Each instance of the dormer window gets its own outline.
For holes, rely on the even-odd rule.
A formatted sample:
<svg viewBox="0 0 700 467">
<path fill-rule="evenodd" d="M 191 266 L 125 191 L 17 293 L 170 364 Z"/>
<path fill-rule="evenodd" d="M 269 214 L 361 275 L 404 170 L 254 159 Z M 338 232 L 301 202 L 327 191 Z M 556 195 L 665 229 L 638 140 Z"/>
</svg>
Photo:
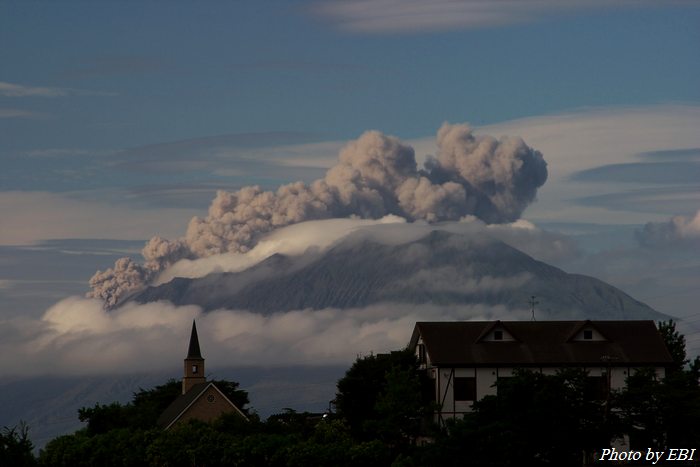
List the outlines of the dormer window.
<svg viewBox="0 0 700 467">
<path fill-rule="evenodd" d="M 515 342 L 516 340 L 509 330 L 505 326 L 499 325 L 492 327 L 484 332 L 483 336 L 478 339 L 478 342 Z"/>
<path fill-rule="evenodd" d="M 198 365 L 194 364 L 193 366 L 192 364 L 192 372 L 193 374 L 197 374 L 198 372 Z"/>
<path fill-rule="evenodd" d="M 570 340 L 574 341 L 583 342 L 599 342 L 607 340 L 605 336 L 597 329 L 589 323 L 576 330 L 574 335 Z"/>
</svg>

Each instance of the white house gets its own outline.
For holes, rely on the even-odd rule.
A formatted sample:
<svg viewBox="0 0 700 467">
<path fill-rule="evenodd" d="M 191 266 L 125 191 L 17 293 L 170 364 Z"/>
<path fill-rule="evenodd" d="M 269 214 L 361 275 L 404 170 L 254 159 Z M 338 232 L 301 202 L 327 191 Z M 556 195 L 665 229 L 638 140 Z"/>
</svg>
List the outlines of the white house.
<svg viewBox="0 0 700 467">
<path fill-rule="evenodd" d="M 602 394 L 609 390 L 624 387 L 626 376 L 640 368 L 653 368 L 661 379 L 665 374 L 665 367 L 673 361 L 654 321 L 625 321 L 554 321 L 420 322 L 416 323 L 409 347 L 417 356 L 428 377 L 434 381 L 435 400 L 440 408 L 436 414 L 436 421 L 442 423 L 448 418 L 461 417 L 471 410 L 473 402 L 496 392 L 495 384 L 498 379 L 511 377 L 515 368 L 529 369 L 547 374 L 555 374 L 558 369 L 575 367 L 587 369 L 591 388 Z"/>
</svg>

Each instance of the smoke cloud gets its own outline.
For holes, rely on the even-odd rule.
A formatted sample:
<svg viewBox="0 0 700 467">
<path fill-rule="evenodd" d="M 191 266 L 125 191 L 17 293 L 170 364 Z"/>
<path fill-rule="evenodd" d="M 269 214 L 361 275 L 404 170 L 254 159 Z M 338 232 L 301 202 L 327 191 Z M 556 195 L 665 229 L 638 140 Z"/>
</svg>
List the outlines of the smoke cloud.
<svg viewBox="0 0 700 467">
<path fill-rule="evenodd" d="M 257 186 L 246 187 L 234 192 L 218 191 L 205 218 L 194 217 L 190 222 L 184 238 L 172 240 L 156 237 L 150 240 L 141 253 L 147 261 L 142 266 L 127 258 L 120 259 L 114 268 L 97 272 L 89 282 L 92 289 L 88 296 L 102 299 L 107 306 L 114 306 L 129 294 L 142 288 L 156 277 L 158 273 L 181 259 L 205 258 L 226 253 L 245 253 L 251 250 L 265 234 L 279 228 L 308 220 L 353 217 L 377 219 L 387 215 L 396 215 L 408 220 L 433 222 L 455 220 L 468 216 L 475 216 L 489 224 L 514 222 L 535 198 L 537 190 L 547 180 L 547 165 L 541 153 L 529 147 L 519 138 L 480 136 L 474 134 L 468 124 L 454 125 L 445 123 L 437 133 L 437 155 L 429 157 L 423 168 L 418 170 L 414 149 L 393 137 L 369 130 L 340 151 L 338 164 L 328 170 L 325 177 L 308 185 L 298 182 L 282 186 L 275 191 L 265 191 Z"/>
<path fill-rule="evenodd" d="M 636 239 L 642 246 L 649 247 L 665 246 L 669 245 L 694 243 L 700 243 L 700 209 L 692 218 L 684 216 L 674 216 L 669 221 L 660 223 L 652 222 L 647 223 L 642 229 L 635 232 Z"/>
</svg>

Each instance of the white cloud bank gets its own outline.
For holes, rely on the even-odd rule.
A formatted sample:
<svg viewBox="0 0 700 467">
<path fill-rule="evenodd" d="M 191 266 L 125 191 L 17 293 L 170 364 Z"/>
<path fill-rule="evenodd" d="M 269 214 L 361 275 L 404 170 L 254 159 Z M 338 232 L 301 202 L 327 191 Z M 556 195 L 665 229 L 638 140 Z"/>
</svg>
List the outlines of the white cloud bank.
<svg viewBox="0 0 700 467">
<path fill-rule="evenodd" d="M 71 296 L 53 306 L 38 320 L 17 319 L 0 321 L 0 365 L 4 374 L 25 376 L 44 374 L 67 375 L 133 373 L 178 368 L 185 354 L 192 320 L 196 318 L 202 350 L 210 369 L 248 365 L 279 366 L 294 364 L 322 365 L 327 364 L 350 364 L 359 353 L 382 352 L 404 348 L 417 320 L 490 319 L 507 316 L 504 308 L 471 306 L 442 308 L 438 307 L 384 304 L 358 309 L 299 310 L 265 316 L 241 310 L 220 310 L 204 314 L 195 306 L 176 307 L 168 303 L 130 304 L 110 312 L 104 310 L 99 300 Z M 522 318 L 528 313 L 523 309 Z"/>
</svg>

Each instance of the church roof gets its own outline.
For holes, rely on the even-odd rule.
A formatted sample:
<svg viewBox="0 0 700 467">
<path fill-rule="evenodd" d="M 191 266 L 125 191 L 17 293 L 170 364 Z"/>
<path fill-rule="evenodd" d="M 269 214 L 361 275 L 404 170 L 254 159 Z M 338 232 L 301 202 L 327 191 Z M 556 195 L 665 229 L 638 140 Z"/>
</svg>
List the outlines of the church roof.
<svg viewBox="0 0 700 467">
<path fill-rule="evenodd" d="M 170 404 L 163 412 L 157 420 L 157 424 L 166 430 L 172 426 L 187 410 L 191 406 L 205 393 L 210 386 L 211 386 L 242 416 L 247 420 L 245 414 L 212 382 L 205 382 L 194 385 L 187 393 L 181 395 Z"/>
<path fill-rule="evenodd" d="M 210 383 L 205 382 L 195 385 L 186 393 L 181 395 L 177 398 L 166 408 L 158 419 L 157 424 L 165 428 L 169 427 L 206 389 Z"/>
<path fill-rule="evenodd" d="M 202 359 L 199 343 L 195 321 L 193 319 L 193 322 L 187 358 L 197 358 Z"/>
</svg>

